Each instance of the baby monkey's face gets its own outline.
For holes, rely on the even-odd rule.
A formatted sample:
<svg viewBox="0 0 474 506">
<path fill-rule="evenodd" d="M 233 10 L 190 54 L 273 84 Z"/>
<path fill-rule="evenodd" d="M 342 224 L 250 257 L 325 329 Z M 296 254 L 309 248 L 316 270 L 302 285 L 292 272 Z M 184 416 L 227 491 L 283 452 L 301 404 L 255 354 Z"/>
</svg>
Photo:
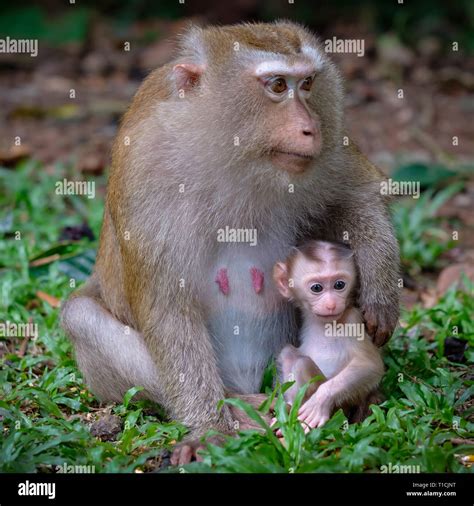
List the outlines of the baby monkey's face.
<svg viewBox="0 0 474 506">
<path fill-rule="evenodd" d="M 285 262 L 280 262 L 275 265 L 273 275 L 278 289 L 283 296 L 295 302 L 303 309 L 319 318 L 330 321 L 337 320 L 352 303 L 352 295 L 356 282 L 356 271 L 352 252 L 347 248 L 323 241 L 312 241 L 303 251 L 299 250 L 291 255 Z"/>
<path fill-rule="evenodd" d="M 292 281 L 295 299 L 302 307 L 316 316 L 330 320 L 338 319 L 343 313 L 350 303 L 350 298 L 355 282 L 355 270 L 352 258 L 340 260 L 332 258 L 328 258 L 317 261 L 302 257 L 296 259 L 290 277 L 290 286 Z"/>
</svg>

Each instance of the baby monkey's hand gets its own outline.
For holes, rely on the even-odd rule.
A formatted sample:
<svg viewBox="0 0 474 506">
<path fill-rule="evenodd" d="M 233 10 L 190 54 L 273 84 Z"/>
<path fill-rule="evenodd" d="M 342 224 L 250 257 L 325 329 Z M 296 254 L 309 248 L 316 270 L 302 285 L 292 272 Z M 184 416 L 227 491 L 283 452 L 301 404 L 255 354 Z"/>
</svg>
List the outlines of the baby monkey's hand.
<svg viewBox="0 0 474 506">
<path fill-rule="evenodd" d="M 318 389 L 301 407 L 298 413 L 298 417 L 306 433 L 311 429 L 316 427 L 320 427 L 326 423 L 331 417 L 332 404 L 331 397 L 322 384 Z"/>
</svg>

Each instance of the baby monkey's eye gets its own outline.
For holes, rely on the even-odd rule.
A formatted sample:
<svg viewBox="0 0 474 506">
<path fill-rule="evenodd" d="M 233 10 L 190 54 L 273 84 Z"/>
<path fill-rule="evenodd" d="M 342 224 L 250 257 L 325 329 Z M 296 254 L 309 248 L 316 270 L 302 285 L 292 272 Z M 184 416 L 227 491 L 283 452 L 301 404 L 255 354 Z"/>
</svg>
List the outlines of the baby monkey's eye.
<svg viewBox="0 0 474 506">
<path fill-rule="evenodd" d="M 342 290 L 346 285 L 345 281 L 339 280 L 335 282 L 334 287 L 337 290 Z"/>
<path fill-rule="evenodd" d="M 310 91 L 314 80 L 313 76 L 308 76 L 310 77 L 305 78 L 301 86 L 301 89 L 305 91 Z"/>
<path fill-rule="evenodd" d="M 276 78 L 269 81 L 268 85 L 270 89 L 273 93 L 280 94 L 286 91 L 287 89 L 287 84 L 284 78 Z"/>
<path fill-rule="evenodd" d="M 310 290 L 315 293 L 319 293 L 323 291 L 323 287 L 321 284 L 317 283 L 314 283 L 316 284 L 311 285 Z"/>
</svg>

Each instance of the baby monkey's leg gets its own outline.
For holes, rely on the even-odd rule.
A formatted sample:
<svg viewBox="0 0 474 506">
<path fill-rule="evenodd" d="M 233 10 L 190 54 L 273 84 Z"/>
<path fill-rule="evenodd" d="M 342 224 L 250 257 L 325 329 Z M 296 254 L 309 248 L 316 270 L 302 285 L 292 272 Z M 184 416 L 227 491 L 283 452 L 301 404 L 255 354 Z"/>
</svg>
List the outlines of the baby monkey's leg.
<svg viewBox="0 0 474 506">
<path fill-rule="evenodd" d="M 324 375 L 311 358 L 301 353 L 298 348 L 288 345 L 284 347 L 277 360 L 277 365 L 281 382 L 295 381 L 295 384 L 290 387 L 285 393 L 285 398 L 289 404 L 293 403 L 297 393 L 300 388 L 316 376 L 323 377 L 311 384 L 306 391 L 303 403 L 312 395 L 325 380 Z"/>
</svg>

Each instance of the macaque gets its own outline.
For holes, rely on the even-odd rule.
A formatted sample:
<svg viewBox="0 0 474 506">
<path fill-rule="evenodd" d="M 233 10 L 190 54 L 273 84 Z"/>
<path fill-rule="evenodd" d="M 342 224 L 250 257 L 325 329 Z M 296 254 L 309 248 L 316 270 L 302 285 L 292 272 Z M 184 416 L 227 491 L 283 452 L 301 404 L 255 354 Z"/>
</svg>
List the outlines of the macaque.
<svg viewBox="0 0 474 506">
<path fill-rule="evenodd" d="M 292 252 L 285 262 L 278 262 L 274 268 L 274 280 L 282 296 L 298 305 L 303 315 L 299 349 L 289 345 L 285 346 L 277 360 L 283 382 L 290 381 L 296 382 L 285 393 L 286 399 L 291 405 L 299 388 L 317 375 L 318 380 L 309 386 L 298 415 L 306 430 L 323 425 L 331 416 L 334 408 L 345 407 L 360 403 L 376 389 L 383 375 L 384 367 L 379 350 L 365 333 L 362 315 L 359 309 L 354 306 L 354 293 L 356 286 L 356 270 L 352 252 L 346 245 L 319 241 L 311 241 Z"/>
<path fill-rule="evenodd" d="M 381 173 L 363 157 L 345 135 L 343 124 L 343 89 L 341 76 L 314 35 L 299 25 L 287 22 L 188 29 L 183 35 L 175 59 L 151 73 L 139 89 L 123 119 L 112 149 L 112 161 L 96 266 L 90 280 L 70 297 L 62 310 L 62 324 L 74 344 L 77 361 L 89 387 L 100 399 L 117 402 L 132 385 L 143 385 L 142 395 L 162 404 L 172 418 L 183 422 L 189 429 L 181 462 L 194 456 L 195 442 L 211 428 L 231 435 L 235 430 L 235 414 L 228 406 L 216 407 L 226 391 L 250 395 L 259 392 L 264 370 L 270 358 L 296 339 L 298 328 L 294 307 L 280 297 L 271 280 L 273 265 L 301 241 L 317 233 L 329 240 L 345 240 L 350 244 L 360 276 L 359 303 L 366 325 L 378 346 L 389 338 L 398 320 L 398 248 L 384 198 L 380 191 Z"/>
</svg>

